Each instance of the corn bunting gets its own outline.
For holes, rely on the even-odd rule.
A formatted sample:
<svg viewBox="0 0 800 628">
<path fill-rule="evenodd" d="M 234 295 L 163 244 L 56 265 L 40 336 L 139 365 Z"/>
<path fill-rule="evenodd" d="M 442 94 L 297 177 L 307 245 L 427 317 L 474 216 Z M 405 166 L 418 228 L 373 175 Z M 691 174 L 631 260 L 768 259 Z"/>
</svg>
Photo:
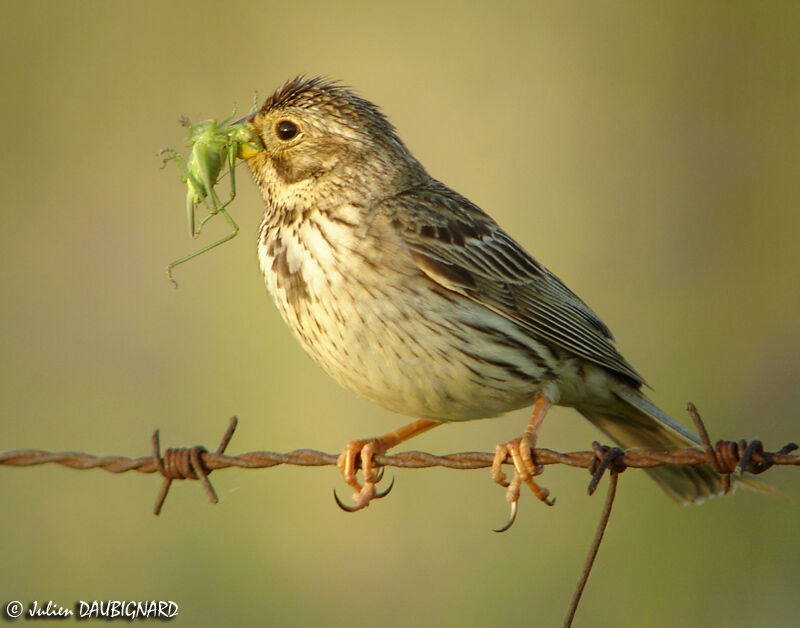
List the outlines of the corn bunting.
<svg viewBox="0 0 800 628">
<path fill-rule="evenodd" d="M 419 419 L 381 437 L 349 442 L 338 461 L 346 482 L 355 489 L 353 511 L 364 507 L 377 496 L 375 455 L 442 423 L 485 418 L 533 405 L 533 416 L 522 437 L 497 446 L 493 478 L 507 488 L 514 513 L 521 483 L 529 485 L 541 500 L 551 503 L 547 492 L 532 480 L 539 471 L 530 451 L 543 418 L 552 404 L 573 407 L 620 446 L 660 450 L 697 445 L 698 439 L 654 405 L 642 392 L 643 379 L 616 349 L 609 329 L 582 300 L 519 245 L 480 208 L 429 175 L 409 151 L 379 108 L 339 84 L 325 79 L 296 77 L 278 89 L 248 121 L 264 146 L 260 151 L 243 144 L 239 156 L 246 160 L 266 206 L 258 238 L 258 255 L 267 286 L 285 322 L 314 361 L 343 386 L 387 409 Z M 680 502 L 699 502 L 724 490 L 721 476 L 708 465 L 684 467 L 664 466 L 647 471 L 667 495 Z M 514 466 L 514 478 L 507 482 L 500 465 L 508 455 Z M 364 484 L 356 478 L 359 464 Z"/>
</svg>

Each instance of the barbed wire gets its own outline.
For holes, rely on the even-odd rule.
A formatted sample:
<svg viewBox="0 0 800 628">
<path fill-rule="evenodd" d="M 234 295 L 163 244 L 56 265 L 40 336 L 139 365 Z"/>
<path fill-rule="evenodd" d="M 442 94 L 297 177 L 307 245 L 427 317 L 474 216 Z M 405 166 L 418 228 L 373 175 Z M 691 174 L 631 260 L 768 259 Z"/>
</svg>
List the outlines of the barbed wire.
<svg viewBox="0 0 800 628">
<path fill-rule="evenodd" d="M 166 449 L 161 455 L 158 429 L 152 436 L 151 455 L 134 458 L 118 456 L 104 456 L 75 452 L 55 452 L 31 449 L 0 452 L 0 465 L 22 467 L 56 464 L 76 470 L 101 469 L 113 473 L 137 472 L 146 474 L 159 473 L 165 478 L 155 509 L 158 515 L 171 482 L 177 479 L 200 480 L 213 504 L 218 501 L 207 476 L 213 471 L 229 468 L 259 469 L 282 465 L 309 466 L 337 465 L 338 455 L 310 449 L 299 449 L 285 453 L 254 451 L 233 456 L 224 454 L 237 425 L 237 418 L 233 416 L 217 450 L 211 453 L 203 446 Z M 766 451 L 759 440 L 719 441 L 712 446 L 702 421 L 693 405 L 689 403 L 688 410 L 696 424 L 704 449 L 690 448 L 665 451 L 631 450 L 615 454 L 614 464 L 619 473 L 628 467 L 645 469 L 666 465 L 691 465 L 710 464 L 727 479 L 734 473 L 759 474 L 776 465 L 800 466 L 800 456 L 791 454 L 798 446 L 792 442 L 775 452 Z M 440 455 L 417 451 L 407 451 L 394 454 L 375 455 L 374 461 L 377 466 L 416 469 L 438 467 L 462 470 L 487 468 L 492 466 L 494 452 L 462 452 Z M 592 450 L 563 453 L 544 448 L 531 449 L 538 466 L 558 464 L 590 470 L 594 474 L 589 492 L 594 490 L 604 470 L 603 461 L 611 449 L 594 442 Z M 512 462 L 508 457 L 503 463 Z"/>
<path fill-rule="evenodd" d="M 531 452 L 538 467 L 560 464 L 589 470 L 592 476 L 588 489 L 589 495 L 594 493 L 603 474 L 608 470 L 610 477 L 608 491 L 598 526 L 565 618 L 564 627 L 571 626 L 607 526 L 615 496 L 619 474 L 629 468 L 647 469 L 665 465 L 687 466 L 709 464 L 724 477 L 724 491 L 729 492 L 732 474 L 746 473 L 758 475 L 775 466 L 800 466 L 800 455 L 790 454 L 799 447 L 791 442 L 775 452 L 766 451 L 759 440 L 720 441 L 712 445 L 706 428 L 694 405 L 690 403 L 686 406 L 700 437 L 702 448 L 688 448 L 665 451 L 639 450 L 626 451 L 594 442 L 591 450 L 561 453 L 547 448 L 533 448 Z M 202 446 L 167 449 L 161 454 L 159 429 L 151 437 L 151 455 L 141 457 L 103 456 L 74 452 L 56 452 L 29 449 L 0 452 L 0 465 L 26 468 L 46 464 L 56 464 L 77 470 L 100 469 L 113 473 L 137 472 L 146 474 L 159 473 L 164 479 L 153 510 L 157 516 L 160 512 L 172 483 L 176 479 L 200 480 L 210 501 L 217 504 L 217 496 L 208 478 L 212 471 L 235 467 L 249 469 L 269 468 L 280 465 L 313 466 L 337 465 L 339 456 L 311 449 L 300 449 L 285 453 L 255 451 L 232 456 L 224 454 L 236 428 L 239 419 L 232 417 L 216 451 L 212 453 Z M 384 454 L 374 456 L 375 466 L 417 469 L 439 467 L 462 470 L 492 467 L 495 454 L 484 452 L 463 452 L 441 455 L 418 451 L 408 451 L 390 455 Z M 503 464 L 512 463 L 508 455 Z"/>
</svg>

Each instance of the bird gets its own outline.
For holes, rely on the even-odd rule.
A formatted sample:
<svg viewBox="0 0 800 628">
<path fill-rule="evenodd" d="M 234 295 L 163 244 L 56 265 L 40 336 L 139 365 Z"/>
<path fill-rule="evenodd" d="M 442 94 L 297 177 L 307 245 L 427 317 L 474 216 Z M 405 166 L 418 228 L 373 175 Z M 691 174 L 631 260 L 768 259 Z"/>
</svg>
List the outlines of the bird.
<svg viewBox="0 0 800 628">
<path fill-rule="evenodd" d="M 514 520 L 523 482 L 547 505 L 554 501 L 533 478 L 540 473 L 531 452 L 546 413 L 554 404 L 574 408 L 622 448 L 665 450 L 699 445 L 697 437 L 658 408 L 644 393 L 645 381 L 618 351 L 608 326 L 577 296 L 474 203 L 431 176 L 409 150 L 380 108 L 337 81 L 300 75 L 284 83 L 245 122 L 261 142 L 240 145 L 238 156 L 246 162 L 266 206 L 257 239 L 259 265 L 279 313 L 305 351 L 334 379 L 349 390 L 389 410 L 416 420 L 383 436 L 349 441 L 337 461 L 346 483 L 354 489 L 353 504 L 344 509 L 358 511 L 389 492 L 376 489 L 382 475 L 374 461 L 376 455 L 441 424 L 495 417 L 520 408 L 533 406 L 531 419 L 520 437 L 496 446 L 491 477 L 506 488 Z M 721 474 L 707 464 L 696 466 L 664 466 L 646 470 L 659 487 L 678 503 L 697 503 L 727 490 Z M 509 482 L 501 468 L 507 457 L 513 462 L 514 476 Z"/>
</svg>

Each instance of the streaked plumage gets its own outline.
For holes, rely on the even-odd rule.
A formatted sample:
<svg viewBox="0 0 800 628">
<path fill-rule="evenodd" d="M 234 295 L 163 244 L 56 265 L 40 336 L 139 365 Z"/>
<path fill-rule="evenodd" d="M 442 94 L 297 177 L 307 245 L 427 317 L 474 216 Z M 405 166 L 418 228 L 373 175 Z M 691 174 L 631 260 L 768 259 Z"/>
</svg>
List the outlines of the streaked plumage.
<svg viewBox="0 0 800 628">
<path fill-rule="evenodd" d="M 532 404 L 538 396 L 575 408 L 623 447 L 665 448 L 696 445 L 697 439 L 653 405 L 640 391 L 643 379 L 616 350 L 611 333 L 590 308 L 474 204 L 431 177 L 409 152 L 378 108 L 338 84 L 324 80 L 296 78 L 277 90 L 250 120 L 266 148 L 247 160 L 267 207 L 258 240 L 259 260 L 268 287 L 282 316 L 307 352 L 337 381 L 358 394 L 401 414 L 437 421 L 456 421 L 489 417 Z M 722 490 L 721 478 L 709 467 L 663 467 L 649 472 L 667 493 L 680 502 L 699 501 Z"/>
</svg>

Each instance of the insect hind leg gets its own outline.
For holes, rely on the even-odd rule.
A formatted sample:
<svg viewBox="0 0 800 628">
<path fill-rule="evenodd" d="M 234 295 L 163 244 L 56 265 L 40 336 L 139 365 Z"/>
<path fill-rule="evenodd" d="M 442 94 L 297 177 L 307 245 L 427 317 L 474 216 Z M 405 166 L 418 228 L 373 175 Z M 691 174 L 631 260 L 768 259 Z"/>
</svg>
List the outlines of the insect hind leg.
<svg viewBox="0 0 800 628">
<path fill-rule="evenodd" d="M 177 283 L 172 276 L 172 272 L 175 267 L 215 248 L 220 245 L 233 239 L 239 233 L 239 228 L 237 224 L 227 211 L 223 208 L 219 208 L 217 212 L 223 215 L 231 228 L 231 232 L 214 242 L 196 251 L 174 261 L 169 264 L 167 268 L 167 274 L 170 281 L 177 287 Z M 213 214 L 211 214 L 204 219 L 201 225 L 210 218 Z"/>
</svg>

